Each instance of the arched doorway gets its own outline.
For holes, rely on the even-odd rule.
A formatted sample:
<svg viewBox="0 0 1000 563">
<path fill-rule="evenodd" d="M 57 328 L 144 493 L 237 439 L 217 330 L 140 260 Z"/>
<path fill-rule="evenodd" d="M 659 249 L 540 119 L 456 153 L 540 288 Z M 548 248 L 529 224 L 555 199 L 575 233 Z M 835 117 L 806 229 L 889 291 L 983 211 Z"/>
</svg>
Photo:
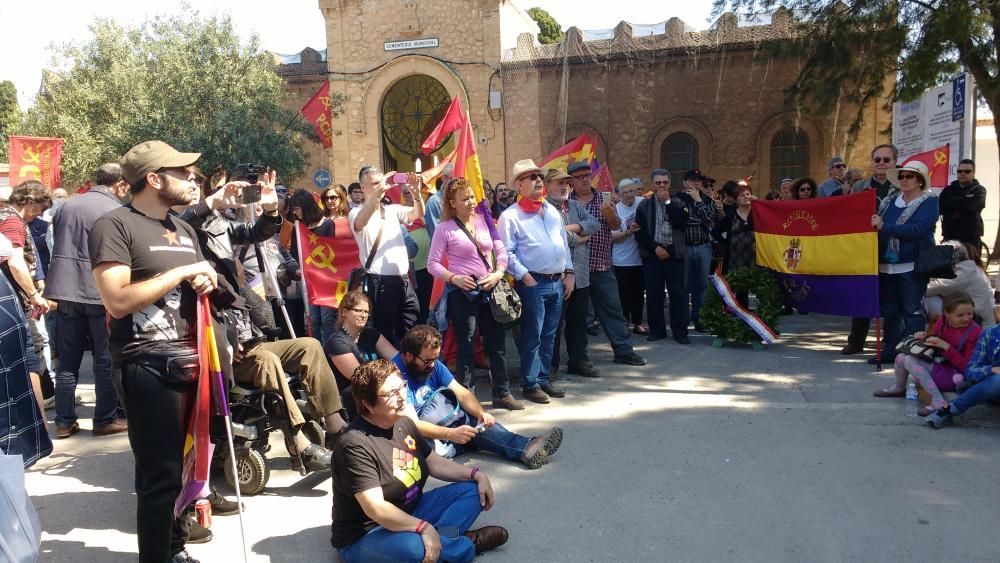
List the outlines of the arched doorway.
<svg viewBox="0 0 1000 563">
<path fill-rule="evenodd" d="M 444 157 L 453 149 L 455 134 L 451 135 L 430 155 L 423 155 L 420 148 L 423 141 L 441 120 L 451 101 L 451 96 L 443 85 L 435 78 L 422 74 L 405 76 L 387 89 L 381 103 L 380 114 L 382 141 L 382 163 L 385 170 L 415 171 L 415 160 L 420 159 L 423 171 L 433 166 L 434 156 Z"/>
</svg>

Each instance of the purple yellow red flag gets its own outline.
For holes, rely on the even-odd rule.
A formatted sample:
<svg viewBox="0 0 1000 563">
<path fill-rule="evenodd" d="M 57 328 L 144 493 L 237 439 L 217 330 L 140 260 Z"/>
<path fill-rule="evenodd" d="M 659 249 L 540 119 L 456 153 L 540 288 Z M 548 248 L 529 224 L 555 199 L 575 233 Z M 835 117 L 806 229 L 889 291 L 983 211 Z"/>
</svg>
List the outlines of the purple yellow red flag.
<svg viewBox="0 0 1000 563">
<path fill-rule="evenodd" d="M 60 167 L 62 154 L 63 138 L 9 136 L 9 182 L 12 187 L 17 185 L 24 181 L 33 179 L 39 181 L 48 188 L 53 189 L 60 186 L 61 180 Z"/>
<path fill-rule="evenodd" d="M 303 224 L 298 223 L 298 234 L 303 276 L 306 282 L 307 298 L 309 304 L 336 308 L 348 289 L 349 274 L 352 270 L 361 266 L 357 244 L 354 238 L 323 237 L 309 231 Z M 346 224 L 341 227 L 350 229 Z"/>
<path fill-rule="evenodd" d="M 900 166 L 902 166 L 910 162 L 918 161 L 923 163 L 927 166 L 931 187 L 945 187 L 949 185 L 950 146 L 946 145 L 910 156 L 904 160 Z"/>
<path fill-rule="evenodd" d="M 779 284 L 784 288 L 791 306 L 804 311 L 836 315 L 873 318 L 879 316 L 878 245 L 877 233 L 870 223 L 875 205 L 875 193 L 871 189 L 861 193 L 833 198 L 781 201 L 754 201 L 752 209 L 757 263 L 776 272 Z"/>
<path fill-rule="evenodd" d="M 330 148 L 332 144 L 333 131 L 332 126 L 332 103 L 330 97 L 330 82 L 326 79 L 319 89 L 306 104 L 302 107 L 301 112 L 306 119 L 313 125 L 317 134 L 320 138 L 324 148 Z"/>
<path fill-rule="evenodd" d="M 609 169 L 606 163 L 600 163 L 595 172 L 592 173 L 591 185 L 596 190 L 600 192 L 612 192 L 614 189 L 614 183 Z M 595 158 L 594 163 L 598 162 Z"/>
<path fill-rule="evenodd" d="M 569 165 L 574 162 L 581 161 L 593 162 L 596 156 L 591 139 L 587 133 L 584 133 L 540 160 L 538 164 L 540 168 L 544 169 L 557 168 L 567 169 Z"/>
<path fill-rule="evenodd" d="M 189 415 L 183 450 L 182 479 L 182 490 L 175 501 L 174 510 L 175 517 L 180 517 L 190 504 L 197 499 L 207 497 L 209 493 L 208 484 L 212 453 L 214 448 L 209 433 L 209 426 L 211 414 L 211 381 L 221 376 L 221 369 L 211 316 L 211 311 L 207 295 L 200 295 L 197 302 L 197 340 L 199 368 L 194 404 Z"/>
</svg>

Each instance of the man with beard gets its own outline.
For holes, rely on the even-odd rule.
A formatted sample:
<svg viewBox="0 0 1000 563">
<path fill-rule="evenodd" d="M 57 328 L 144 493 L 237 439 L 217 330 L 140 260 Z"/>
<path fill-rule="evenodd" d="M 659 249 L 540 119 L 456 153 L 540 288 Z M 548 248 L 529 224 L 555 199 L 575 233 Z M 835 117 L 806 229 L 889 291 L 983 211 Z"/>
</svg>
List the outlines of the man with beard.
<svg viewBox="0 0 1000 563">
<path fill-rule="evenodd" d="M 142 562 L 198 563 L 183 549 L 188 536 L 187 519 L 174 517 L 174 504 L 181 490 L 185 427 L 194 398 L 197 373 L 197 295 L 212 292 L 217 286 L 216 270 L 202 257 L 195 230 L 169 211 L 171 206 L 189 204 L 195 197 L 195 175 L 191 168 L 200 153 L 182 153 L 160 140 L 139 143 L 125 154 L 121 164 L 122 175 L 129 184 L 133 197 L 130 204 L 111 211 L 96 221 L 89 238 L 89 250 L 96 287 L 111 318 L 109 343 L 114 367 L 113 380 L 126 412 L 129 440 L 135 459 L 135 479 L 139 557 Z"/>
<path fill-rule="evenodd" d="M 424 438 L 451 442 L 457 455 L 469 450 L 483 450 L 524 464 L 530 469 L 536 469 L 544 465 L 560 446 L 562 438 L 562 428 L 554 427 L 542 435 L 530 438 L 511 432 L 495 421 L 494 417 L 485 411 L 474 395 L 454 379 L 444 362 L 438 360 L 441 349 L 441 335 L 435 328 L 425 325 L 418 325 L 405 334 L 401 342 L 400 351 L 392 360 L 398 367 L 407 386 L 407 398 L 406 415 L 414 421 Z"/>
</svg>

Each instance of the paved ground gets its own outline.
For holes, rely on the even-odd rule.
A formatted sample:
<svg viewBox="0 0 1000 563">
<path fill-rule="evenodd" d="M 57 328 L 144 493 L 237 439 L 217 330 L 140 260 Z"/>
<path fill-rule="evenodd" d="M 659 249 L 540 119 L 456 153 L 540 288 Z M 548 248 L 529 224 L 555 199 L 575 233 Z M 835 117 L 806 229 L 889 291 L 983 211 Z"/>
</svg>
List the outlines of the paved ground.
<svg viewBox="0 0 1000 563">
<path fill-rule="evenodd" d="M 598 380 L 568 379 L 568 398 L 497 418 L 511 429 L 530 435 L 556 423 L 566 430 L 563 447 L 548 466 L 533 472 L 480 454 L 459 461 L 479 465 L 492 477 L 498 497 L 496 508 L 480 517 L 478 524 L 503 524 L 511 530 L 510 544 L 482 558 L 495 561 L 791 561 L 900 560 L 997 561 L 1000 548 L 996 525 L 1000 502 L 995 485 L 999 463 L 1000 407 L 980 407 L 948 429 L 935 431 L 904 415 L 902 399 L 873 399 L 870 391 L 889 382 L 890 371 L 875 374 L 861 359 L 837 355 L 850 321 L 839 317 L 785 316 L 782 342 L 761 353 L 744 346 L 711 349 L 709 337 L 697 336 L 691 346 L 635 339 L 638 351 L 650 361 L 644 369 L 614 365 L 602 335 L 592 357 L 605 374 Z M 85 562 L 135 561 L 133 470 L 126 437 L 94 438 L 87 420 L 83 434 L 57 443 L 55 453 L 27 475 L 27 485 L 44 525 L 42 562 Z M 275 437 L 270 485 L 262 495 L 246 499 L 245 521 L 252 561 L 334 561 L 329 539 L 331 499 L 328 473 L 301 477 L 291 471 Z M 204 562 L 238 562 L 241 547 L 236 516 L 214 518 L 215 540 L 189 549 Z"/>
</svg>

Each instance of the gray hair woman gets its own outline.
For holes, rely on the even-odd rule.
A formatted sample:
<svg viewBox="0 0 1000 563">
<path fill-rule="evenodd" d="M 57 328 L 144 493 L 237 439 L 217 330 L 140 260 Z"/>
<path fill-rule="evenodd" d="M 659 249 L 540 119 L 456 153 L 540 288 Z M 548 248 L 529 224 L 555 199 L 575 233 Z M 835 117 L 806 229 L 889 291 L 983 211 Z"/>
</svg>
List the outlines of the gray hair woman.
<svg viewBox="0 0 1000 563">
<path fill-rule="evenodd" d="M 941 306 L 944 296 L 962 291 L 969 295 L 974 303 L 974 313 L 979 318 L 981 326 L 985 328 L 995 324 L 993 309 L 995 305 L 993 289 L 984 268 L 979 253 L 973 245 L 954 240 L 949 240 L 942 243 L 955 247 L 951 264 L 956 278 L 935 278 L 930 281 L 923 301 L 924 311 L 930 320 L 942 315 Z"/>
</svg>

